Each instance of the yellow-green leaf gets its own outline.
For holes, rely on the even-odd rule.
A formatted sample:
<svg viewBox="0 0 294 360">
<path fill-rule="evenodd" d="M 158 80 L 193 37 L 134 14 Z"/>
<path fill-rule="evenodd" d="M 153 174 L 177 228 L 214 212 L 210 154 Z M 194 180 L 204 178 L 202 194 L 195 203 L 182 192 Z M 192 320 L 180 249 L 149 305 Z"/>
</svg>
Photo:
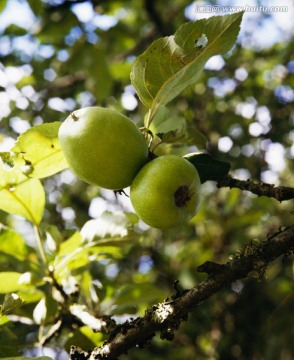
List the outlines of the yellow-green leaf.
<svg viewBox="0 0 294 360">
<path fill-rule="evenodd" d="M 11 214 L 16 214 L 22 216 L 33 223 L 37 225 L 39 224 L 42 218 L 45 205 L 45 193 L 40 180 L 26 177 L 17 166 L 9 170 L 5 170 L 0 162 L 0 209 Z"/>
<path fill-rule="evenodd" d="M 5 8 L 7 4 L 8 0 L 2 0 L 0 3 L 0 12 L 2 12 Z"/>
<path fill-rule="evenodd" d="M 15 145 L 12 149 L 12 151 L 22 156 L 26 165 L 31 167 L 31 170 L 29 174 L 30 177 L 42 178 L 50 176 L 68 167 L 61 148 L 58 137 L 58 132 L 61 122 L 55 122 L 38 125 L 33 127 L 21 134 L 17 140 Z"/>
<path fill-rule="evenodd" d="M 19 279 L 22 274 L 17 272 L 0 272 L 0 294 L 12 293 L 22 289 L 24 288 L 24 285 L 19 284 Z"/>
<path fill-rule="evenodd" d="M 26 259 L 27 253 L 27 247 L 25 242 L 22 236 L 21 235 L 6 227 L 0 225 L 0 253 L 2 253 L 15 258 L 20 261 L 22 261 Z"/>
<path fill-rule="evenodd" d="M 58 256 L 62 257 L 66 255 L 70 254 L 77 250 L 82 244 L 82 238 L 81 234 L 77 231 L 68 239 L 60 244 L 59 253 L 58 251 Z"/>
</svg>

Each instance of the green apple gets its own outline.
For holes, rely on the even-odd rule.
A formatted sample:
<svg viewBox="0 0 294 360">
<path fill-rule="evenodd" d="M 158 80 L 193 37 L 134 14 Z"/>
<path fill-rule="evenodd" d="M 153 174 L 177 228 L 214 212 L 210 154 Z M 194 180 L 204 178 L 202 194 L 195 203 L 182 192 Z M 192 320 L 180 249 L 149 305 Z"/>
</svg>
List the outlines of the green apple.
<svg viewBox="0 0 294 360">
<path fill-rule="evenodd" d="M 58 135 L 62 150 L 70 168 L 81 179 L 88 183 L 109 189 L 116 190 L 122 189 L 129 186 L 140 169 L 147 162 L 148 152 L 148 146 L 143 135 L 137 127 L 129 118 L 118 112 L 112 109 L 99 107 L 87 107 L 75 111 L 61 124 Z"/>
<path fill-rule="evenodd" d="M 147 224 L 153 227 L 162 229 L 177 227 L 186 223 L 198 212 L 200 201 L 200 191 L 201 185 L 198 173 L 194 166 L 186 159 L 173 155 L 163 155 L 151 161 L 144 165 L 135 178 L 130 189 L 130 198 L 135 211 L 139 217 Z"/>
</svg>

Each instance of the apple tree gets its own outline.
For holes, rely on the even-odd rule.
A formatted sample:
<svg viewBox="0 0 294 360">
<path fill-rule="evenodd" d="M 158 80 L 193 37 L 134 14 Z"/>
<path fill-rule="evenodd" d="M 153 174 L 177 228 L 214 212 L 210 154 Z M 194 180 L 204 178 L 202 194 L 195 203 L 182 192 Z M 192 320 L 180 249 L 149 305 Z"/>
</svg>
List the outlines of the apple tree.
<svg viewBox="0 0 294 360">
<path fill-rule="evenodd" d="M 268 47 L 254 46 L 252 29 L 243 11 L 193 20 L 187 14 L 195 4 L 179 0 L 168 5 L 153 1 L 57 1 L 27 0 L 17 4 L 26 14 L 29 25 L 13 20 L 2 29 L 1 65 L 0 210 L 0 357 L 13 359 L 34 358 L 73 359 L 234 359 L 291 359 L 293 355 L 293 262 L 294 240 L 293 205 L 294 192 L 293 107 L 293 43 L 289 37 Z M 0 4 L 3 18 L 15 3 L 9 0 Z M 260 13 L 260 23 L 266 20 Z"/>
</svg>

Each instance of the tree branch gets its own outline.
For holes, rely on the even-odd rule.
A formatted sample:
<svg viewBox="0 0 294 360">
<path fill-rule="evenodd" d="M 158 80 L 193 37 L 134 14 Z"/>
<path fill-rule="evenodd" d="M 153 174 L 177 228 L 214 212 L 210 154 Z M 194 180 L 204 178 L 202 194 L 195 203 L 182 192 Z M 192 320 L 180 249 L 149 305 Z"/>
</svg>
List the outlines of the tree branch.
<svg viewBox="0 0 294 360">
<path fill-rule="evenodd" d="M 225 176 L 221 178 L 216 180 L 218 188 L 222 187 L 237 188 L 248 191 L 259 196 L 263 196 L 270 197 L 274 198 L 279 201 L 283 201 L 287 200 L 294 199 L 294 188 L 282 186 L 275 186 L 271 184 L 260 182 L 255 182 L 251 180 L 245 180 L 247 181 L 236 179 L 229 175 L 225 175 Z"/>
<path fill-rule="evenodd" d="M 145 8 L 148 15 L 150 19 L 153 23 L 155 26 L 158 33 L 162 36 L 168 36 L 172 32 L 170 27 L 168 23 L 166 25 L 163 21 L 159 14 L 156 10 L 156 3 L 158 3 L 154 0 L 145 0 L 144 3 Z"/>
<path fill-rule="evenodd" d="M 91 352 L 85 352 L 74 346 L 71 348 L 70 359 L 75 360 L 87 359 L 94 360 L 112 360 L 116 359 L 133 347 L 143 347 L 149 343 L 155 335 L 156 332 L 160 332 L 162 339 L 172 340 L 174 332 L 180 325 L 182 321 L 187 320 L 188 314 L 192 311 L 201 303 L 219 291 L 225 288 L 237 280 L 256 274 L 263 273 L 269 263 L 283 255 L 288 256 L 294 252 L 294 225 L 293 225 L 268 237 L 263 241 L 257 244 L 249 244 L 231 260 L 225 264 L 215 264 L 208 262 L 199 267 L 198 271 L 210 274 L 206 279 L 190 290 L 179 291 L 175 286 L 176 293 L 162 303 L 155 305 L 150 309 L 147 309 L 144 317 L 140 317 L 134 320 L 126 322 L 116 327 L 114 331 L 110 334 L 109 339 L 100 347 L 96 348 Z"/>
</svg>

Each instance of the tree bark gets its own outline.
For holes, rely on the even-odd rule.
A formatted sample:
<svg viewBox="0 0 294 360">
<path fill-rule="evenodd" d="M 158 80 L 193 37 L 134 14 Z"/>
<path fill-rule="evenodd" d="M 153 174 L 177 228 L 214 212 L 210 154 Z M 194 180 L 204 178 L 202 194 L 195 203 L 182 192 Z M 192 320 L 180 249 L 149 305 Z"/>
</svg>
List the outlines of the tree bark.
<svg viewBox="0 0 294 360">
<path fill-rule="evenodd" d="M 219 291 L 229 286 L 236 281 L 253 275 L 258 277 L 262 275 L 269 263 L 282 256 L 287 257 L 294 253 L 294 224 L 268 237 L 264 240 L 257 244 L 249 244 L 239 253 L 232 259 L 225 264 L 216 264 L 211 262 L 207 262 L 198 267 L 198 271 L 207 273 L 208 277 L 190 290 L 178 291 L 169 298 L 147 310 L 144 317 L 140 317 L 134 320 L 116 326 L 105 343 L 101 346 L 96 348 L 90 352 L 86 352 L 74 346 L 71 348 L 70 359 L 72 360 L 91 359 L 112 360 L 117 359 L 121 355 L 128 352 L 129 349 L 138 347 L 142 348 L 150 342 L 158 331 L 163 339 L 172 340 L 174 331 L 180 326 L 181 322 L 188 319 L 188 314 L 196 308 L 201 303 Z"/>
<path fill-rule="evenodd" d="M 245 180 L 247 181 L 236 179 L 229 175 L 227 175 L 217 180 L 217 187 L 221 187 L 238 188 L 242 190 L 250 191 L 252 193 L 259 196 L 264 196 L 274 198 L 279 201 L 283 201 L 287 200 L 294 199 L 294 188 L 290 187 L 282 186 L 275 186 L 271 184 L 259 182 L 255 182 L 251 180 Z"/>
</svg>

